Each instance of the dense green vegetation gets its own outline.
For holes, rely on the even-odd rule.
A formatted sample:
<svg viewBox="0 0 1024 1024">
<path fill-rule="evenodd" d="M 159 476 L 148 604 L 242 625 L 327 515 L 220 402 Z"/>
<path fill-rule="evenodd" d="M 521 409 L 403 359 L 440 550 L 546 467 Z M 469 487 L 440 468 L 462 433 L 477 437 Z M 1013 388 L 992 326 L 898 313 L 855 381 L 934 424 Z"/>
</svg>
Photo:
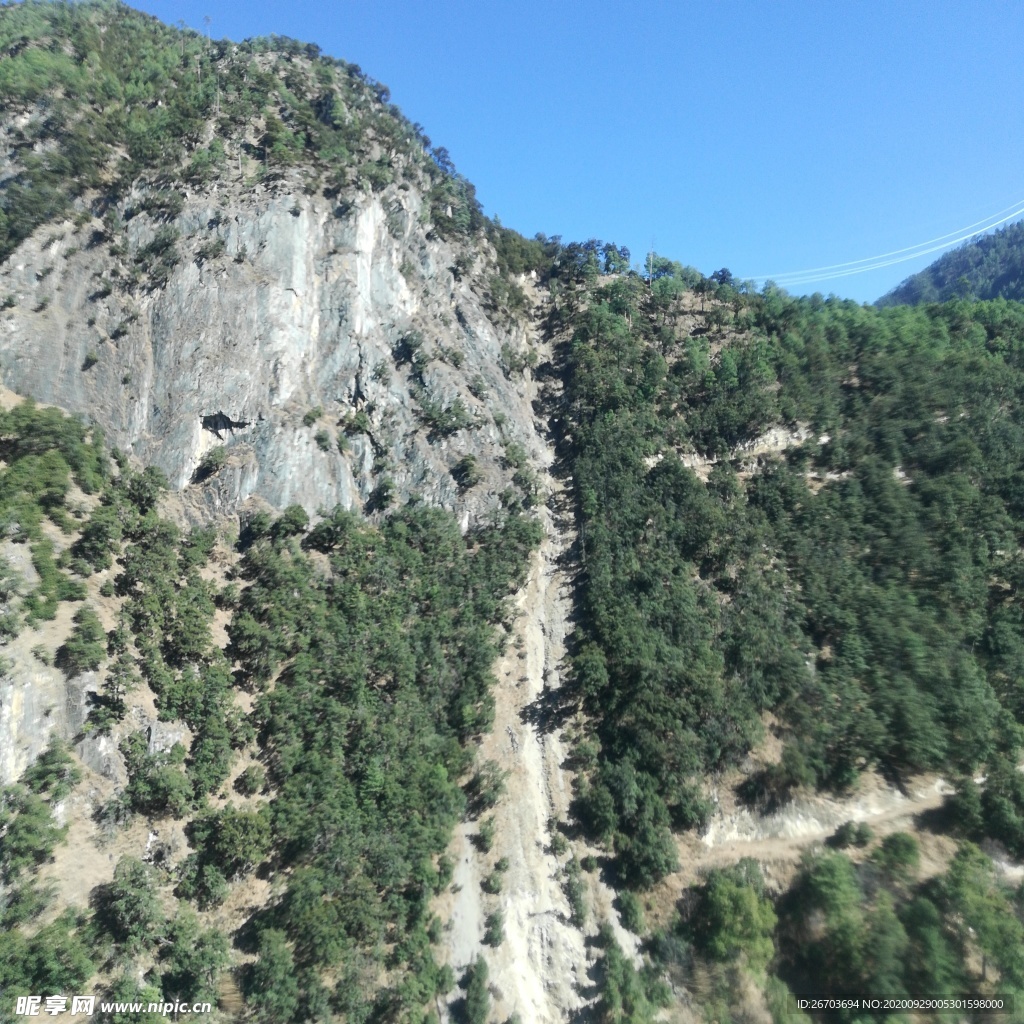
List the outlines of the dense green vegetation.
<svg viewBox="0 0 1024 1024">
<path fill-rule="evenodd" d="M 843 791 L 872 767 L 895 779 L 934 769 L 957 779 L 947 824 L 964 842 L 948 870 L 922 882 L 915 840 L 848 826 L 804 861 L 794 884 L 780 896 L 751 862 L 712 872 L 680 900 L 678 917 L 648 937 L 649 966 L 638 970 L 603 927 L 595 1013 L 603 1021 L 654 1021 L 670 997 L 664 976 L 698 993 L 709 1020 L 751 1019 L 736 998 L 751 977 L 774 1019 L 783 1018 L 787 993 L 1024 991 L 1022 903 L 973 844 L 992 839 L 1024 858 L 1022 535 L 1024 528 L 1024 307 L 970 296 L 1020 297 L 1020 224 L 949 255 L 873 307 L 739 288 L 725 269 L 710 276 L 653 255 L 642 278 L 629 270 L 629 251 L 595 240 L 527 239 L 484 217 L 473 187 L 360 69 L 283 37 L 232 44 L 169 27 L 114 2 L 28 3 L 0 7 L 0 98 L 20 118 L 9 127 L 15 171 L 0 184 L 0 260 L 46 221 L 104 216 L 90 242 L 128 258 L 129 287 L 160 288 L 176 265 L 182 185 L 294 174 L 345 210 L 354 192 L 410 185 L 423 191 L 434 234 L 456 241 L 455 277 L 488 260 L 484 299 L 497 323 L 526 315 L 528 274 L 550 290 L 550 331 L 568 331 L 563 449 L 579 526 L 578 627 L 566 700 L 581 709 L 575 811 L 585 834 L 613 853 L 623 923 L 638 934 L 662 915 L 638 896 L 677 867 L 674 832 L 700 825 L 709 813 L 703 781 L 744 761 L 773 715 L 783 755 L 744 783 L 742 797 L 765 809 L 801 786 Z M 396 488 L 382 475 L 368 507 L 391 515 L 376 526 L 338 508 L 312 521 L 301 507 L 246 519 L 226 585 L 211 582 L 216 531 L 183 528 L 161 515 L 162 474 L 109 458 L 98 429 L 28 402 L 0 415 L 0 524 L 9 543 L 27 545 L 38 580 L 30 586 L 0 559 L 0 644 L 75 603 L 71 630 L 52 659 L 69 677 L 102 670 L 87 729 L 115 735 L 129 781 L 97 817 L 110 830 L 135 815 L 184 821 L 191 853 L 121 861 L 84 913 L 46 914 L 53 896 L 35 875 L 65 837 L 52 812 L 80 779 L 68 750 L 56 743 L 0 799 L 0 990 L 77 991 L 96 983 L 116 998 L 211 999 L 235 948 L 253 956 L 238 978 L 256 1020 L 419 1021 L 456 979 L 433 959 L 440 926 L 429 907 L 452 877 L 443 853 L 458 819 L 492 809 L 505 783 L 497 764 L 473 765 L 472 741 L 492 723 L 491 671 L 538 526 L 522 512 L 541 498 L 524 446 L 503 446 L 515 488 L 490 526 L 463 537 L 449 515 L 416 503 L 395 510 Z M 234 890 L 268 880 L 269 898 L 230 935 L 208 925 Z M 437 440 L 477 422 L 460 398 L 444 407 L 420 389 L 420 417 Z M 478 959 L 461 979 L 463 1019 L 484 1022 L 492 1011 L 486 960 Z M 125 216 L 148 215 L 161 225 L 149 242 L 129 254 L 114 205 L 137 184 L 139 198 Z M 160 746 L 127 713 L 140 687 L 182 740 Z M 592 920 L 581 861 L 568 856 L 560 876 L 575 927 Z M 370 427 L 363 410 L 328 432 L 316 407 L 302 419 L 323 452 Z M 396 350 L 416 381 L 426 339 L 414 332 Z M 504 346 L 500 368 L 509 377 L 529 371 L 537 355 Z M 464 493 L 486 479 L 475 455 L 452 467 Z M 493 908 L 484 921 L 485 945 L 502 947 L 506 918 Z M 220 473 L 228 456 L 222 446 L 205 453 L 195 481 Z M 502 893 L 505 858 L 480 880 L 486 894 Z M 495 817 L 483 819 L 475 841 L 483 853 L 495 843 Z M 215 641 L 218 609 L 229 619 L 227 647 Z M 217 238 L 200 248 L 199 262 L 223 255 Z M 783 443 L 748 446 L 774 428 Z M 569 852 L 558 831 L 551 852 Z"/>
<path fill-rule="evenodd" d="M 922 271 L 910 277 L 877 301 L 877 305 L 884 306 L 946 301 L 958 298 L 1024 300 L 1024 222 L 1018 222 L 976 239 L 944 255 Z"/>
<path fill-rule="evenodd" d="M 412 1018 L 454 979 L 432 959 L 436 928 L 428 903 L 449 878 L 439 859 L 468 803 L 460 783 L 473 764 L 469 740 L 490 726 L 492 671 L 509 597 L 522 580 L 529 550 L 540 540 L 538 523 L 511 512 L 464 538 L 451 515 L 417 504 L 398 510 L 378 529 L 340 508 L 314 526 L 300 507 L 247 522 L 236 580 L 220 592 L 200 574 L 217 539 L 213 530 L 183 531 L 159 514 L 158 501 L 165 482 L 158 472 L 114 471 L 96 435 L 76 420 L 27 402 L 0 416 L 4 466 L 0 473 L 0 508 L 14 543 L 31 544 L 42 582 L 31 592 L 7 571 L 6 636 L 40 615 L 40 589 L 81 600 L 93 571 L 112 569 L 121 616 L 108 635 L 91 605 L 82 603 L 56 661 L 69 675 L 107 666 L 91 717 L 91 729 L 117 730 L 130 782 L 101 816 L 112 826 L 132 813 L 185 819 L 193 853 L 177 865 L 121 861 L 112 883 L 93 893 L 91 915 L 66 914 L 37 934 L 34 923 L 51 898 L 32 878 L 66 832 L 53 824 L 50 803 L 65 797 L 80 777 L 63 746 L 53 746 L 0 800 L 0 910 L 8 933 L 0 942 L 0 983 L 9 991 L 77 991 L 100 970 L 116 992 L 140 975 L 156 998 L 208 999 L 228 958 L 228 936 L 204 928 L 186 901 L 207 912 L 261 866 L 281 878 L 272 899 L 235 937 L 244 948 L 265 953 L 246 982 L 253 1008 L 275 1020 L 313 1018 L 329 1010 L 349 1021 Z M 163 751 L 122 724 L 131 692 L 144 682 L 153 690 L 160 719 L 187 724 L 192 740 Z M 244 800 L 211 807 L 209 799 L 223 792 L 240 749 L 256 756 L 233 788 Z M 502 783 L 486 764 L 467 787 L 470 799 L 485 807 Z M 233 611 L 227 652 L 213 642 L 211 624 L 217 603 Z M 252 715 L 243 714 L 234 700 L 237 686 L 256 695 Z M 71 497 L 72 482 L 94 494 L 89 507 Z M 171 889 L 181 902 L 171 917 L 162 909 Z M 492 942 L 501 942 L 501 919 L 490 924 Z M 58 556 L 53 538 L 59 529 L 68 534 Z"/>
<path fill-rule="evenodd" d="M 932 769 L 960 778 L 944 824 L 964 839 L 996 839 L 1016 858 L 1024 852 L 1020 668 L 1024 630 L 1017 606 L 1023 512 L 1020 465 L 1024 308 L 1004 301 L 880 310 L 817 297 L 798 300 L 770 288 L 758 295 L 737 288 L 726 272 L 696 282 L 688 269 L 656 259 L 652 279 L 583 280 L 586 296 L 560 301 L 559 317 L 573 332 L 566 356 L 570 415 L 565 442 L 580 530 L 580 628 L 573 660 L 573 696 L 586 714 L 574 755 L 582 774 L 575 807 L 584 830 L 613 850 L 620 881 L 641 890 L 677 867 L 672 831 L 700 824 L 709 812 L 700 787 L 707 775 L 738 764 L 762 736 L 765 711 L 777 717 L 783 757 L 746 781 L 741 795 L 763 808 L 777 804 L 797 785 L 844 790 L 872 766 L 895 778 Z M 900 833 L 875 844 L 867 827 L 842 827 L 831 845 L 856 851 L 810 853 L 788 892 L 770 891 L 754 862 L 712 872 L 680 901 L 677 921 L 650 936 L 648 980 L 608 943 L 599 982 L 602 1020 L 639 1022 L 655 1019 L 659 973 L 696 995 L 707 1020 L 739 1019 L 768 1010 L 776 1021 L 793 1015 L 789 994 L 1021 992 L 1021 900 L 974 845 L 964 844 L 944 875 L 919 882 L 917 842 Z M 643 909 L 634 897 L 620 901 L 623 917 L 643 928 Z M 775 427 L 777 444 L 751 445 Z"/>
<path fill-rule="evenodd" d="M 203 184 L 221 176 L 272 176 L 291 166 L 301 169 L 309 190 L 336 196 L 353 187 L 376 191 L 404 178 L 420 185 L 428 195 L 436 229 L 443 236 L 476 233 L 485 223 L 472 186 L 457 174 L 444 150 L 434 148 L 420 127 L 409 123 L 390 101 L 388 89 L 365 75 L 358 66 L 323 55 L 317 46 L 275 36 L 236 43 L 211 39 L 187 28 L 175 29 L 113 0 L 68 4 L 32 0 L 0 7 L 0 99 L 8 111 L 26 111 L 28 118 L 11 129 L 15 172 L 0 186 L 0 258 L 5 258 L 35 227 L 68 214 L 75 202 L 101 216 L 138 181 L 152 186 L 128 216 L 144 212 L 167 223 L 150 243 L 132 255 L 135 277 L 149 288 L 162 286 L 178 259 L 173 221 L 182 208 L 181 183 Z M 111 211 L 106 238 L 95 236 L 90 244 L 114 241 L 118 224 Z M 212 248 L 201 259 L 218 255 Z"/>
<path fill-rule="evenodd" d="M 93 495 L 109 481 L 110 463 L 101 432 L 52 409 L 39 409 L 30 400 L 0 414 L 0 457 L 4 464 L 0 471 L 0 521 L 4 535 L 16 544 L 28 545 L 38 581 L 31 589 L 4 559 L 0 592 L 3 609 L 0 618 L 0 634 L 5 640 L 17 635 L 24 625 L 54 618 L 60 601 L 81 601 L 86 593 L 80 581 L 67 574 L 55 559 L 54 532 L 70 534 L 80 528 L 84 508 L 71 497 L 74 485 L 87 495 Z M 81 630 L 68 652 L 72 668 L 87 667 L 76 663 L 80 657 L 92 665 L 98 652 L 88 642 L 94 639 L 94 614 L 84 606 L 78 613 Z"/>
<path fill-rule="evenodd" d="M 671 1004 L 670 991 L 661 976 L 665 966 L 659 963 L 649 964 L 641 970 L 637 970 L 618 944 L 609 925 L 603 924 L 599 933 L 599 943 L 603 951 L 599 966 L 599 994 L 595 1006 L 596 1019 L 603 1024 L 653 1024 L 662 1009 Z"/>
<path fill-rule="evenodd" d="M 396 511 L 377 532 L 340 509 L 309 531 L 298 512 L 251 523 L 240 576 L 247 581 L 231 626 L 232 654 L 241 664 L 240 682 L 258 693 L 253 715 L 273 791 L 269 819 L 272 861 L 291 870 L 280 900 L 254 920 L 254 936 L 276 931 L 291 940 L 302 1007 L 328 1003 L 348 1020 L 363 1020 L 370 1012 L 371 978 L 387 967 L 393 981 L 383 999 L 390 1014 L 418 1007 L 433 996 L 443 975 L 431 956 L 429 899 L 443 882 L 435 862 L 466 805 L 458 781 L 472 763 L 464 742 L 489 725 L 493 705 L 489 690 L 496 649 L 493 626 L 507 615 L 505 600 L 524 569 L 527 550 L 539 540 L 536 523 L 517 517 L 465 540 L 449 515 L 423 505 Z M 213 850 L 209 860 L 230 875 L 232 866 Z M 318 979 L 325 969 L 338 979 L 330 992 Z M 316 569 L 312 554 L 330 560 L 329 574 Z"/>
<path fill-rule="evenodd" d="M 226 963 L 226 938 L 212 931 L 202 932 L 187 909 L 168 921 L 159 908 L 150 869 L 123 861 L 110 888 L 94 893 L 95 914 L 66 910 L 41 927 L 40 917 L 54 901 L 52 888 L 38 884 L 34 873 L 50 859 L 68 831 L 54 823 L 52 805 L 68 796 L 81 777 L 65 746 L 55 741 L 28 769 L 19 783 L 0 792 L 0 987 L 7 993 L 82 992 L 98 970 L 152 953 L 160 943 L 159 969 L 164 971 L 163 993 L 210 992 L 210 984 Z M 7 642 L 25 628 L 55 617 L 59 601 L 82 601 L 87 592 L 83 580 L 99 568 L 109 568 L 124 536 L 139 541 L 156 521 L 154 507 L 160 481 L 151 474 L 133 474 L 122 464 L 119 474 L 107 455 L 100 432 L 54 409 L 40 409 L 29 400 L 0 415 L 0 444 L 4 465 L 0 473 L 0 510 L 6 534 L 14 544 L 28 545 L 39 580 L 31 589 L 4 563 L 4 637 Z M 72 632 L 57 653 L 57 665 L 70 675 L 99 668 L 111 647 L 124 656 L 129 647 L 123 633 L 105 634 L 95 610 L 85 602 L 74 612 Z M 5 999 L 0 1018 L 12 1019 L 14 1004 Z M 191 807 L 193 788 L 188 785 L 182 808 Z M 99 707 L 110 712 L 117 702 L 101 698 Z M 129 687 L 121 678 L 121 699 Z"/>
<path fill-rule="evenodd" d="M 737 763 L 761 736 L 761 715 L 772 710 L 782 721 L 786 755 L 749 786 L 753 798 L 770 803 L 796 784 L 844 788 L 872 764 L 896 775 L 925 770 L 987 771 L 1007 780 L 992 830 L 1014 849 L 1020 849 L 1021 787 L 1012 783 L 1024 715 L 1018 684 L 1024 637 L 1015 595 L 1020 584 L 1019 544 L 1024 520 L 1020 394 L 1024 385 L 1024 308 L 1003 302 L 879 310 L 833 299 L 794 299 L 771 289 L 760 295 L 740 294 L 729 281 L 710 282 L 714 306 L 687 331 L 676 329 L 683 274 L 670 268 L 650 287 L 633 276 L 594 289 L 588 305 L 571 318 L 576 330 L 568 360 L 572 472 L 582 540 L 582 638 L 574 658 L 576 689 L 591 724 L 577 755 L 587 774 L 577 805 L 588 831 L 615 847 L 624 881 L 647 886 L 675 865 L 669 830 L 699 824 L 705 811 L 695 786 L 705 774 Z M 745 464 L 741 446 L 775 426 L 794 432 L 787 451 Z M 712 460 L 706 483 L 681 462 L 687 451 Z"/>
<path fill-rule="evenodd" d="M 893 833 L 856 862 L 845 853 L 819 850 L 806 852 L 792 885 L 783 894 L 770 893 L 757 863 L 747 859 L 730 868 L 714 870 L 682 896 L 673 923 L 651 935 L 648 946 L 654 968 L 675 983 L 699 992 L 706 1019 L 741 1019 L 762 1004 L 777 1021 L 794 1015 L 790 992 L 847 998 L 871 995 L 933 997 L 998 994 L 1019 997 L 1024 988 L 1024 931 L 1017 894 L 1001 880 L 989 859 L 970 843 L 961 846 L 945 873 L 921 880 L 917 840 L 905 833 Z M 861 1009 L 822 1018 L 850 1020 L 892 1019 Z M 605 1018 L 639 1023 L 651 1019 L 647 1010 Z M 613 954 L 611 969 L 621 971 Z"/>
<path fill-rule="evenodd" d="M 0 791 L 0 987 L 6 992 L 77 990 L 96 971 L 95 955 L 86 935 L 85 917 L 69 910 L 42 927 L 30 927 L 52 900 L 52 893 L 34 881 L 34 872 L 51 857 L 56 846 L 65 839 L 67 828 L 55 825 L 51 805 L 65 796 L 78 782 L 79 774 L 62 745 L 55 744 L 25 773 L 20 783 Z M 13 999 L 0 1006 L 0 1020 L 13 1020 Z"/>
</svg>

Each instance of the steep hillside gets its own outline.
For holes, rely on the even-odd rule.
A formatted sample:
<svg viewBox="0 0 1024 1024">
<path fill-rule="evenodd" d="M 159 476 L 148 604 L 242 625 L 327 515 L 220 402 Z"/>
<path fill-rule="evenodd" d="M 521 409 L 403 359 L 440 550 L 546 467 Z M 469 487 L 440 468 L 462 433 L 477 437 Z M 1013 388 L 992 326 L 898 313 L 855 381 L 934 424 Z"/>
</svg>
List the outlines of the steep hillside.
<svg viewBox="0 0 1024 1024">
<path fill-rule="evenodd" d="M 10 994 L 95 992 L 100 998 L 210 1002 L 215 1018 L 285 1024 L 514 1024 L 797 1021 L 792 994 L 1024 996 L 1024 624 L 1019 597 L 1024 581 L 1024 306 L 1005 300 L 884 309 L 749 289 L 655 255 L 642 278 L 617 245 L 522 237 L 483 216 L 472 187 L 362 70 L 290 39 L 216 41 L 100 0 L 0 7 L 0 378 L 0 577 L 0 1021 L 17 1019 Z M 979 282 L 1003 277 L 1016 228 L 999 235 Z M 158 1013 L 100 1008 L 101 1020 L 150 1023 Z M 882 1016 L 858 1005 L 844 1020 Z"/>
<path fill-rule="evenodd" d="M 0 17 L 4 148 L 0 197 L 7 258 L 1 271 L 0 369 L 10 388 L 95 418 L 118 447 L 165 472 L 174 489 L 195 486 L 194 506 L 231 511 L 253 495 L 279 508 L 296 501 L 308 510 L 414 496 L 457 510 L 465 523 L 478 521 L 510 482 L 501 468 L 502 444 L 526 441 L 522 370 L 531 360 L 522 323 L 526 297 L 480 232 L 484 223 L 470 187 L 387 100 L 387 91 L 350 66 L 289 40 L 261 40 L 238 45 L 177 31 L 114 3 L 62 6 L 31 3 L 4 9 Z"/>
<path fill-rule="evenodd" d="M 471 187 L 359 70 L 285 38 L 233 45 L 174 30 L 118 4 L 25 4 L 0 10 L 3 151 L 0 373 L 15 390 L 81 415 L 81 420 L 19 404 L 3 424 L 7 653 L 0 692 L 0 956 L 1 1020 L 13 1015 L 6 993 L 91 991 L 111 997 L 244 1003 L 264 1019 L 421 1019 L 424 1006 L 455 988 L 433 904 L 451 882 L 446 847 L 476 785 L 475 744 L 494 718 L 493 669 L 503 649 L 511 594 L 523 580 L 541 532 L 527 511 L 538 502 L 546 443 L 533 419 L 534 305 L 547 302 L 532 281 L 561 247 L 526 241 L 483 219 Z"/>
<path fill-rule="evenodd" d="M 1016 993 L 1024 982 L 1023 925 L 991 862 L 968 845 L 957 853 L 948 836 L 988 842 L 1010 860 L 1024 858 L 1024 790 L 1018 661 L 1024 649 L 1018 601 L 1024 521 L 1020 395 L 1024 394 L 1024 306 L 1001 302 L 877 310 L 834 299 L 793 299 L 776 289 L 750 295 L 724 283 L 696 297 L 681 267 L 666 266 L 651 285 L 633 276 L 591 281 L 575 313 L 566 358 L 565 460 L 570 473 L 580 536 L 577 628 L 569 684 L 558 694 L 561 714 L 577 718 L 575 824 L 608 854 L 607 871 L 620 887 L 628 919 L 648 923 L 654 964 L 715 1014 L 786 1014 L 787 990 L 822 994 L 993 991 L 990 978 L 971 964 L 979 950 L 1000 968 L 996 991 Z M 869 794 L 877 770 L 926 811 L 936 784 L 915 777 L 937 771 L 958 790 L 943 814 L 904 816 L 904 830 L 878 841 L 869 820 L 884 828 L 883 803 Z M 839 826 L 827 844 L 854 855 L 821 849 L 827 827 L 799 819 L 799 801 L 811 787 L 833 792 Z M 656 969 L 630 982 L 648 1020 L 668 997 Z M 970 902 L 985 890 L 993 892 L 992 916 L 982 925 Z M 737 841 L 730 857 L 710 855 L 726 836 Z M 621 977 L 598 1005 L 616 1006 Z M 704 844 L 680 842 L 679 834 L 697 828 Z M 921 848 L 938 858 L 926 876 Z M 787 833 L 804 840 L 782 852 Z M 610 936 L 606 958 L 618 962 Z M 965 920 L 980 938 L 964 937 Z"/>
<path fill-rule="evenodd" d="M 877 301 L 876 305 L 883 307 L 902 304 L 913 305 L 929 302 L 942 302 L 957 298 L 1024 300 L 1024 222 L 1019 222 L 971 241 L 944 255 L 924 270 L 908 278 Z"/>
<path fill-rule="evenodd" d="M 12 548 L 26 556 L 5 560 L 3 634 L 7 651 L 20 655 L 5 664 L 0 767 L 21 777 L 0 790 L 0 975 L 6 993 L 98 991 L 117 999 L 217 1001 L 230 965 L 252 1008 L 274 1019 L 332 1011 L 351 1021 L 370 1013 L 403 1020 L 455 982 L 432 952 L 442 927 L 431 903 L 451 878 L 445 850 L 467 803 L 460 783 L 473 772 L 474 738 L 488 729 L 494 714 L 492 666 L 501 652 L 502 628 L 541 532 L 535 521 L 512 511 L 463 536 L 452 514 L 420 503 L 406 505 L 377 528 L 339 507 L 312 528 L 301 506 L 251 517 L 241 539 L 206 529 L 183 529 L 167 515 L 181 510 L 156 470 L 134 472 L 123 457 L 111 462 L 96 429 L 26 401 L 1 415 L 0 510 Z M 44 694 L 24 664 L 30 658 L 55 678 Z M 3 1003 L 0 1019 L 13 1019 L 13 1004 Z M 62 845 L 72 828 L 76 846 Z"/>
</svg>

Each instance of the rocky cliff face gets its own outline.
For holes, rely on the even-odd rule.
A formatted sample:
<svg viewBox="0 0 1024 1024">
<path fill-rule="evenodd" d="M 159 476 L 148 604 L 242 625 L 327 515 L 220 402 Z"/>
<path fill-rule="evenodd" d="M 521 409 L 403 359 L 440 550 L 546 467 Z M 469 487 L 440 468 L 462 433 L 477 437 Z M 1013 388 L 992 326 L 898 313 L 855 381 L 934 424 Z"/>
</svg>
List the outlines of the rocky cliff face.
<svg viewBox="0 0 1024 1024">
<path fill-rule="evenodd" d="M 529 324 L 500 318 L 488 307 L 486 250 L 471 272 L 455 247 L 429 233 L 419 193 L 405 186 L 351 196 L 344 204 L 304 192 L 297 179 L 245 187 L 223 182 L 187 196 L 174 219 L 136 212 L 153 192 L 134 192 L 100 219 L 87 214 L 39 229 L 0 269 L 0 375 L 12 390 L 97 421 L 111 441 L 139 463 L 163 469 L 188 519 L 211 521 L 237 514 L 255 499 L 278 509 L 296 502 L 311 514 L 335 506 L 376 508 L 375 489 L 390 480 L 397 502 L 415 497 L 454 510 L 466 530 L 496 506 L 513 473 L 503 458 L 504 445 L 513 439 L 534 455 L 540 447 L 523 372 L 508 368 L 534 344 Z M 83 725 L 90 679 L 65 680 L 62 673 L 41 663 L 20 640 L 4 650 L 10 664 L 0 680 L 0 784 L 16 779 L 54 734 L 72 739 Z M 454 479 L 452 470 L 467 455 L 475 456 L 477 483 Z M 100 771 L 109 768 L 104 750 L 79 750 Z M 201 470 L 206 453 L 223 446 L 222 460 L 213 472 Z M 173 241 L 156 262 L 151 254 L 166 239 Z"/>
<path fill-rule="evenodd" d="M 80 733 L 88 712 L 88 692 L 99 688 L 96 673 L 88 672 L 69 680 L 52 663 L 55 636 L 63 639 L 70 627 L 71 607 L 66 605 L 60 609 L 57 621 L 48 624 L 43 632 L 25 630 L 4 644 L 0 666 L 0 787 L 13 783 L 45 748 L 52 738 L 71 739 Z M 0 547 L 0 556 L 29 589 L 39 582 L 26 545 L 4 541 Z M 109 741 L 89 742 L 79 749 L 91 766 L 103 771 L 105 755 L 109 753 Z"/>
<path fill-rule="evenodd" d="M 350 196 L 346 203 L 305 194 L 297 179 L 250 186 L 222 182 L 188 195 L 173 219 L 142 211 L 153 191 L 128 195 L 101 220 L 87 215 L 39 229 L 0 270 L 0 295 L 8 297 L 0 328 L 0 373 L 11 389 L 95 419 L 117 445 L 143 463 L 159 466 L 198 514 L 232 513 L 253 497 L 280 508 L 296 502 L 312 512 L 321 507 L 362 505 L 385 477 L 401 500 L 415 495 L 457 511 L 465 527 L 492 507 L 509 474 L 501 468 L 502 442 L 515 438 L 529 445 L 532 415 L 521 376 L 508 371 L 509 353 L 525 353 L 530 341 L 525 325 L 500 323 L 486 303 L 487 253 L 470 272 L 458 273 L 454 248 L 428 231 L 419 193 L 405 185 Z M 473 489 L 460 488 L 451 469 L 466 454 L 477 457 L 483 480 Z M 225 444 L 224 464 L 201 483 L 194 482 L 205 452 Z M 218 413 L 243 426 L 216 431 Z"/>
</svg>

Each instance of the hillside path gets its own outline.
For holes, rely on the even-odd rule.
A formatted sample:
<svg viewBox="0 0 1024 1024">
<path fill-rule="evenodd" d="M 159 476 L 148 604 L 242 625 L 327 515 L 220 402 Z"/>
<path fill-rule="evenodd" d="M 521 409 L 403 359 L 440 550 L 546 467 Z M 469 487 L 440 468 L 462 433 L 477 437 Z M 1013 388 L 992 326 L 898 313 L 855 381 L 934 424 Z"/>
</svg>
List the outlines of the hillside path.
<svg viewBox="0 0 1024 1024">
<path fill-rule="evenodd" d="M 540 459 L 534 464 L 548 502 L 538 510 L 545 537 L 532 558 L 528 579 L 515 599 L 518 612 L 509 646 L 496 667 L 495 721 L 478 752 L 478 763 L 492 760 L 508 773 L 503 796 L 491 813 L 496 827 L 493 848 L 485 854 L 473 844 L 480 821 L 461 823 L 451 850 L 455 865 L 447 941 L 448 958 L 458 977 L 476 955 L 487 959 L 493 1002 L 492 1017 L 502 1021 L 516 1012 L 525 1024 L 559 1024 L 572 1018 L 586 1004 L 590 959 L 584 932 L 571 922 L 569 905 L 563 887 L 563 867 L 568 855 L 557 856 L 551 851 L 552 823 L 565 819 L 572 794 L 571 775 L 562 767 L 568 753 L 560 729 L 547 729 L 534 715 L 539 699 L 560 687 L 572 606 L 571 583 L 565 568 L 566 553 L 576 539 L 561 483 L 554 474 L 555 452 L 546 421 L 534 422 Z M 504 942 L 495 949 L 482 944 L 486 915 L 500 910 L 504 917 Z M 485 895 L 480 885 L 501 857 L 509 862 L 498 895 Z M 530 381 L 531 397 L 538 399 L 536 382 Z M 462 996 L 458 990 L 451 995 L 453 1005 Z"/>
</svg>

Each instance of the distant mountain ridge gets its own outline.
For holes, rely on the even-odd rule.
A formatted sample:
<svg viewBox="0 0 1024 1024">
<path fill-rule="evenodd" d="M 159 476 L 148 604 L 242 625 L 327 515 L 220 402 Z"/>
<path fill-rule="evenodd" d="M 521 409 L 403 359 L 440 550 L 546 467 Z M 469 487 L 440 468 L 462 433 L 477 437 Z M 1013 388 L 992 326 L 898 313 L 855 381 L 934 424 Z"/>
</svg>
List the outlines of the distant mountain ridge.
<svg viewBox="0 0 1024 1024">
<path fill-rule="evenodd" d="M 982 299 L 1001 298 L 1024 301 L 1024 221 L 1020 221 L 988 235 L 977 238 L 945 254 L 922 271 L 910 277 L 876 301 L 876 306 L 913 305 L 929 302 L 940 302 L 959 297 Z"/>
</svg>

